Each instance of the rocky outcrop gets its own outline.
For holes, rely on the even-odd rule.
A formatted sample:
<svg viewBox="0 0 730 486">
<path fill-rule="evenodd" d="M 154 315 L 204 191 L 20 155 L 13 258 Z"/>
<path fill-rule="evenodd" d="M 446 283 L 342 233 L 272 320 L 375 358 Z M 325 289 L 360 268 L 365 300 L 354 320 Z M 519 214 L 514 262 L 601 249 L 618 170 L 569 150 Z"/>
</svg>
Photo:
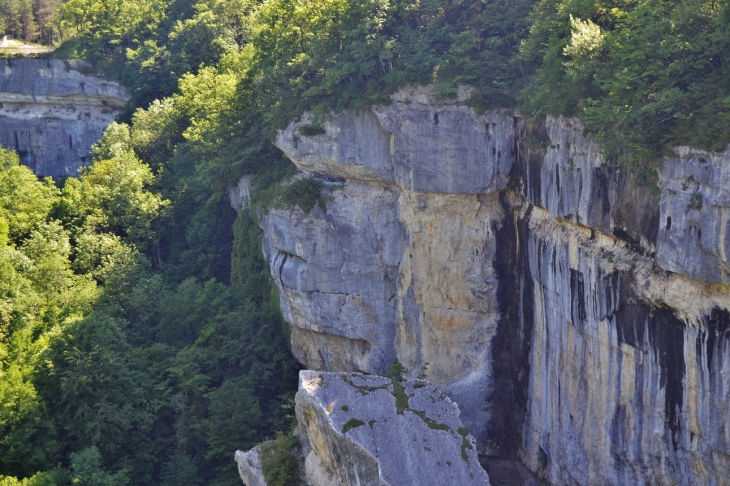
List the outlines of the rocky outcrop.
<svg viewBox="0 0 730 486">
<path fill-rule="evenodd" d="M 459 421 L 459 408 L 453 401 L 426 382 L 417 380 L 400 382 L 386 378 L 355 373 L 329 373 L 302 371 L 296 401 L 298 433 L 304 445 L 306 474 L 310 483 L 319 486 L 354 484 L 369 486 L 489 485 L 487 474 L 479 464 L 474 439 Z"/>
<path fill-rule="evenodd" d="M 265 246 L 287 321 L 292 325 L 292 346 L 300 362 L 315 370 L 378 373 L 397 359 L 415 375 L 420 372 L 460 406 L 463 421 L 475 437 L 481 455 L 517 458 L 550 484 L 726 484 L 730 461 L 730 430 L 724 420 L 730 408 L 730 299 L 726 273 L 728 156 L 678 149 L 678 157 L 666 160 L 661 175 L 661 195 L 636 187 L 622 168 L 609 165 L 577 119 L 550 118 L 540 125 L 500 113 L 477 114 L 469 108 L 436 100 L 422 89 L 397 93 L 391 105 L 333 116 L 322 124 L 326 134 L 303 137 L 297 127 L 312 121 L 308 116 L 279 134 L 277 145 L 306 173 L 345 181 L 325 208 L 316 208 L 308 215 L 297 209 L 280 209 L 261 216 Z"/>
<path fill-rule="evenodd" d="M 377 373 L 386 371 L 395 360 L 396 282 L 406 240 L 404 229 L 397 217 L 397 194 L 387 187 L 350 183 L 343 189 L 335 191 L 327 213 L 316 206 L 309 215 L 300 211 L 272 210 L 262 221 L 265 231 L 264 252 L 271 265 L 271 271 L 279 288 L 283 314 L 292 327 L 292 343 L 295 356 L 309 368 Z"/>
<path fill-rule="evenodd" d="M 237 185 L 228 190 L 228 195 L 230 204 L 233 209 L 240 213 L 244 209 L 247 207 L 250 201 L 251 187 L 251 176 L 243 176 L 239 181 Z"/>
<path fill-rule="evenodd" d="M 410 191 L 458 194 L 478 194 L 494 192 L 506 187 L 514 159 L 514 118 L 495 114 L 476 115 L 472 109 L 462 105 L 440 103 L 424 87 L 394 94 L 392 105 L 366 108 L 357 113 L 347 112 L 324 122 L 325 134 L 314 137 L 301 137 L 300 126 L 312 124 L 312 117 L 305 115 L 299 123 L 291 125 L 277 135 L 276 144 L 301 170 L 317 175 L 366 182 L 375 182 L 393 185 Z M 462 90 L 458 99 L 464 99 L 468 94 Z"/>
<path fill-rule="evenodd" d="M 82 74 L 70 68 L 62 61 L 29 59 L 0 59 L 0 146 L 14 149 L 19 153 L 22 163 L 30 167 L 37 175 L 59 177 L 76 175 L 79 168 L 90 163 L 90 148 L 99 139 L 106 128 L 120 112 L 129 97 L 119 84 Z"/>
<path fill-rule="evenodd" d="M 237 451 L 235 454 L 235 459 L 238 466 L 239 475 L 246 486 L 267 486 L 267 483 L 263 475 L 260 456 L 260 450 L 261 446 L 257 446 L 247 452 Z"/>
</svg>

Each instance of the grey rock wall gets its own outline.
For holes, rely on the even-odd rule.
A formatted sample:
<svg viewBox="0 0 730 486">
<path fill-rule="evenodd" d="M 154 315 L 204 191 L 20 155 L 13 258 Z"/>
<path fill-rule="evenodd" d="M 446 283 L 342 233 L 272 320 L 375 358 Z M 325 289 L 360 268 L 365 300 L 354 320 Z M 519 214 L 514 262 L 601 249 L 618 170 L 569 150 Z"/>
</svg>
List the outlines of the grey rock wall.
<svg viewBox="0 0 730 486">
<path fill-rule="evenodd" d="M 307 478 L 311 484 L 319 486 L 354 484 L 369 486 L 490 485 L 488 476 L 479 464 L 475 441 L 459 420 L 459 407 L 445 395 L 425 381 L 410 381 L 398 382 L 385 378 L 354 373 L 328 373 L 302 371 L 296 401 L 298 433 L 303 442 L 306 456 L 305 463 Z"/>
<path fill-rule="evenodd" d="M 349 183 L 341 190 L 335 190 L 327 212 L 316 206 L 309 215 L 299 210 L 274 210 L 260 220 L 265 232 L 264 253 L 270 263 L 272 274 L 279 289 L 283 315 L 292 326 L 297 338 L 291 340 L 295 356 L 310 369 L 374 372 L 386 372 L 390 364 L 395 361 L 396 282 L 406 240 L 404 229 L 397 217 L 397 194 L 387 187 Z"/>
<path fill-rule="evenodd" d="M 296 126 L 312 122 L 307 116 L 278 135 L 277 144 L 306 173 L 346 181 L 325 209 L 315 208 L 309 216 L 296 208 L 275 210 L 260 219 L 265 232 L 264 247 L 280 292 L 285 317 L 292 326 L 292 346 L 301 362 L 313 370 L 379 372 L 397 359 L 415 376 L 421 372 L 457 403 L 482 455 L 518 458 L 549 484 L 728 484 L 730 429 L 725 423 L 730 409 L 730 289 L 727 285 L 727 156 L 680 149 L 677 158 L 665 160 L 659 197 L 634 185 L 625 170 L 608 164 L 579 121 L 557 117 L 539 125 L 498 113 L 478 115 L 467 107 L 440 102 L 421 89 L 396 93 L 391 105 L 333 116 L 324 122 L 325 134 L 302 137 Z"/>
<path fill-rule="evenodd" d="M 39 176 L 63 177 L 77 174 L 79 168 L 90 163 L 90 147 L 99 140 L 106 128 L 120 112 L 128 97 L 123 88 L 116 83 L 105 81 L 68 68 L 62 61 L 29 59 L 0 59 L 0 146 L 17 150 L 23 164 L 28 166 Z"/>
<path fill-rule="evenodd" d="M 531 369 L 522 451 L 524 462 L 533 470 L 543 472 L 552 484 L 723 484 L 730 469 L 730 437 L 725 430 L 726 411 L 730 409 L 729 382 L 726 378 L 730 343 L 723 329 L 729 321 L 730 295 L 727 291 L 652 270 L 652 262 L 632 252 L 619 240 L 593 238 L 584 228 L 558 222 L 537 207 L 528 216 L 526 235 L 528 251 L 525 279 L 531 281 L 531 291 L 526 297 L 533 324 L 529 358 Z M 689 298 L 677 302 L 664 297 L 663 306 L 654 301 L 658 296 L 640 283 L 652 273 L 668 287 L 681 285 Z"/>
<path fill-rule="evenodd" d="M 546 209 L 555 217 L 592 227 L 610 233 L 611 227 L 610 215 L 609 188 L 606 165 L 598 145 L 583 133 L 585 128 L 580 120 L 548 117 L 545 124 L 549 144 L 545 148 L 545 155 L 539 161 L 539 171 L 526 171 L 526 194 L 531 202 Z"/>
<path fill-rule="evenodd" d="M 730 150 L 723 153 L 710 153 L 681 147 L 677 151 L 678 157 L 666 160 L 661 173 L 662 192 L 660 210 L 660 225 L 657 248 L 657 259 L 664 268 L 699 280 L 717 283 L 730 284 L 730 234 L 728 230 L 728 219 L 730 215 Z"/>
<path fill-rule="evenodd" d="M 494 192 L 506 187 L 514 163 L 515 121 L 514 117 L 497 114 L 478 115 L 470 108 L 461 105 L 439 102 L 425 87 L 397 93 L 391 105 L 362 110 L 358 113 L 348 112 L 323 122 L 325 134 L 312 137 L 301 136 L 298 127 L 312 123 L 312 117 L 305 115 L 300 122 L 292 124 L 277 135 L 276 144 L 302 171 L 323 176 L 389 184 L 411 191 L 456 194 L 477 194 Z"/>
<path fill-rule="evenodd" d="M 235 459 L 237 463 L 240 476 L 246 486 L 267 486 L 267 483 L 263 475 L 260 456 L 260 446 L 257 446 L 247 452 L 237 451 L 235 454 Z"/>
<path fill-rule="evenodd" d="M 647 252 L 655 252 L 658 226 L 659 198 L 643 187 L 636 187 L 627 168 L 609 164 L 601 152 L 599 145 L 586 135 L 583 120 L 561 117 L 547 117 L 544 123 L 531 130 L 522 129 L 519 139 L 522 151 L 517 163 L 522 166 L 518 178 L 521 191 L 530 203 L 548 210 L 554 217 L 593 228 L 607 234 L 612 234 L 633 244 Z"/>
</svg>

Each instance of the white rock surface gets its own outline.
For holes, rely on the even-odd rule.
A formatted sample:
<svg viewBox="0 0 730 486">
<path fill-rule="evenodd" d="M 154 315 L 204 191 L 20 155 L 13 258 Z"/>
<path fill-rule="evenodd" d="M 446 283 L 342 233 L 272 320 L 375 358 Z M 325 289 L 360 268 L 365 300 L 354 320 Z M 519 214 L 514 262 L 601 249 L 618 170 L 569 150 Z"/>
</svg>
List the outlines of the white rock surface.
<svg viewBox="0 0 730 486">
<path fill-rule="evenodd" d="M 260 446 L 257 446 L 247 452 L 237 451 L 236 450 L 235 457 L 238 467 L 239 474 L 243 482 L 247 486 L 267 486 L 267 483 L 264 478 L 262 471 L 259 453 L 260 453 Z"/>
</svg>

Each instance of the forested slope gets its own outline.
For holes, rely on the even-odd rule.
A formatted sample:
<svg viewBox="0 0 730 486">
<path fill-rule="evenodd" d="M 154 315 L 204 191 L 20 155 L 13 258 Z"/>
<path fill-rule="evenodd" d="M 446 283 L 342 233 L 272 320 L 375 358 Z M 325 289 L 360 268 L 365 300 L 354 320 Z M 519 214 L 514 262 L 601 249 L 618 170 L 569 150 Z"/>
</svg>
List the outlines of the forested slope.
<svg viewBox="0 0 730 486">
<path fill-rule="evenodd" d="M 511 108 L 531 118 L 560 113 L 584 117 L 614 163 L 636 168 L 636 183 L 654 187 L 657 166 L 669 145 L 686 144 L 717 150 L 728 144 L 730 5 L 728 1 L 468 0 L 208 0 L 68 0 L 56 14 L 62 28 L 76 35 L 53 55 L 84 58 L 98 73 L 122 81 L 134 96 L 120 124 L 112 125 L 94 151 L 94 164 L 78 179 L 39 181 L 5 151 L 0 176 L 0 281 L 0 475 L 0 484 L 17 484 L 11 477 L 32 478 L 22 484 L 239 484 L 231 454 L 289 429 L 298 366 L 288 352 L 286 330 L 261 253 L 260 236 L 253 207 L 237 217 L 225 194 L 244 175 L 251 176 L 255 200 L 260 206 L 326 204 L 318 184 L 306 179 L 288 183 L 295 171 L 271 143 L 276 130 L 308 109 L 317 117 L 300 135 L 316 134 L 329 111 L 387 101 L 387 95 L 404 84 L 433 84 L 447 98 L 463 83 L 477 88 L 471 103 L 479 109 Z"/>
</svg>

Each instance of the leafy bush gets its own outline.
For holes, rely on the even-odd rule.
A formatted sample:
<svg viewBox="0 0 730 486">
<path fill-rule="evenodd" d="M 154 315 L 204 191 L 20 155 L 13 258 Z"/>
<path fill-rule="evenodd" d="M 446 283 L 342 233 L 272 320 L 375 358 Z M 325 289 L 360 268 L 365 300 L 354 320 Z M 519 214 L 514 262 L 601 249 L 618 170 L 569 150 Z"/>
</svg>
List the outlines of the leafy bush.
<svg viewBox="0 0 730 486">
<path fill-rule="evenodd" d="M 297 457 L 299 444 L 297 438 L 291 433 L 286 435 L 280 432 L 274 440 L 266 442 L 260 446 L 260 455 L 262 467 L 262 472 L 268 486 L 296 486 L 301 485 L 299 465 Z"/>
<path fill-rule="evenodd" d="M 344 434 L 350 430 L 359 427 L 366 425 L 364 421 L 354 418 L 350 419 L 342 425 L 342 433 Z"/>
<path fill-rule="evenodd" d="M 258 201 L 265 209 L 284 208 L 291 208 L 298 207 L 308 215 L 315 206 L 326 209 L 326 204 L 331 198 L 327 191 L 332 189 L 327 188 L 322 180 L 311 176 L 304 176 L 285 180 L 262 193 Z"/>
<path fill-rule="evenodd" d="M 405 380 L 405 374 L 409 371 L 398 361 L 397 361 L 391 365 L 389 371 L 382 376 L 392 379 L 396 381 L 401 382 Z"/>
<path fill-rule="evenodd" d="M 589 131 L 600 141 L 611 159 L 632 169 L 640 183 L 651 186 L 656 184 L 656 171 L 661 157 L 672 145 L 687 144 L 710 150 L 723 150 L 730 139 L 730 84 L 726 73 L 730 62 L 730 3 L 703 0 L 616 2 L 612 0 L 542 0 L 534 10 L 532 33 L 522 49 L 522 60 L 533 74 L 530 85 L 522 91 L 523 113 L 538 117 L 548 114 L 567 114 L 585 117 Z"/>
<path fill-rule="evenodd" d="M 308 124 L 298 126 L 297 129 L 298 133 L 303 136 L 310 137 L 325 134 L 326 130 L 319 124 L 314 123 Z"/>
</svg>

